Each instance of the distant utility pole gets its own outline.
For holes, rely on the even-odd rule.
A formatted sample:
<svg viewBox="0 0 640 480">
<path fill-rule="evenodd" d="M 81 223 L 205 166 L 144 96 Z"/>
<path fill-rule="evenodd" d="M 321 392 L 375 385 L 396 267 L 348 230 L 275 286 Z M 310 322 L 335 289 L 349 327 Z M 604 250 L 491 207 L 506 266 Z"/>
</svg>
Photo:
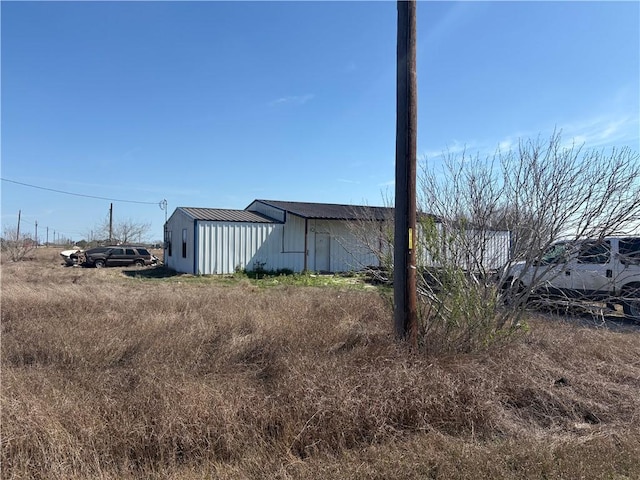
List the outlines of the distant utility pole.
<svg viewBox="0 0 640 480">
<path fill-rule="evenodd" d="M 36 219 L 35 224 L 35 248 L 39 247 L 38 246 L 38 223 Z"/>
<path fill-rule="evenodd" d="M 112 241 L 113 221 L 113 205 L 111 202 L 110 206 L 109 215 L 109 242 L 110 246 L 113 242 Z"/>
<path fill-rule="evenodd" d="M 48 242 L 49 232 L 49 228 L 47 225 L 46 230 L 46 246 L 49 246 L 49 240 Z"/>
<path fill-rule="evenodd" d="M 417 132 L 417 84 L 416 61 L 416 0 L 398 0 L 397 5 L 398 16 L 397 31 L 397 103 L 395 203 L 394 258 L 394 319 L 396 336 L 401 339 L 408 340 L 413 347 L 417 346 L 417 302 L 416 263 L 416 172 Z"/>
<path fill-rule="evenodd" d="M 20 235 L 20 228 L 21 214 L 21 210 L 19 210 L 18 215 L 17 227 L 16 234 L 16 241 L 19 241 Z"/>
</svg>

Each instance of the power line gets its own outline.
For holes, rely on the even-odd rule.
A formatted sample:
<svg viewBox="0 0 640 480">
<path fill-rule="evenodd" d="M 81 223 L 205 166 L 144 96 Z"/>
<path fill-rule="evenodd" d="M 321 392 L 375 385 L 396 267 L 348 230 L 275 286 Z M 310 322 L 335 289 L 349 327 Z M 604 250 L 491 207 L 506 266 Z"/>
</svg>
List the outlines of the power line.
<svg viewBox="0 0 640 480">
<path fill-rule="evenodd" d="M 42 222 L 38 223 L 37 221 L 33 222 L 28 220 L 23 217 L 20 219 L 21 224 L 28 224 L 32 226 L 36 227 L 37 225 L 44 226 Z M 55 229 L 57 233 L 63 234 L 66 235 L 79 235 L 81 236 L 85 234 L 81 232 L 69 231 L 64 232 L 57 230 L 59 229 Z M 51 227 L 52 231 L 55 228 Z"/>
<path fill-rule="evenodd" d="M 118 202 L 139 204 L 154 205 L 158 205 L 163 202 L 147 202 L 130 200 L 116 199 L 110 198 L 76 193 L 53 189 L 34 185 L 16 181 L 4 178 L 0 178 L 0 180 L 7 182 L 29 187 L 64 194 L 81 197 L 91 198 L 111 201 Z"/>
<path fill-rule="evenodd" d="M 26 219 L 23 217 L 20 218 L 20 223 L 23 224 L 28 224 L 31 226 L 37 227 L 37 225 L 44 226 L 41 221 L 39 224 L 37 221 L 34 222 Z M 62 235 L 68 235 L 66 236 L 75 235 L 84 235 L 83 233 L 79 232 L 75 232 L 67 231 L 63 232 L 53 227 L 51 227 L 51 229 Z M 50 228 L 47 225 L 46 228 Z M 9 222 L 4 222 L 7 223 Z"/>
</svg>

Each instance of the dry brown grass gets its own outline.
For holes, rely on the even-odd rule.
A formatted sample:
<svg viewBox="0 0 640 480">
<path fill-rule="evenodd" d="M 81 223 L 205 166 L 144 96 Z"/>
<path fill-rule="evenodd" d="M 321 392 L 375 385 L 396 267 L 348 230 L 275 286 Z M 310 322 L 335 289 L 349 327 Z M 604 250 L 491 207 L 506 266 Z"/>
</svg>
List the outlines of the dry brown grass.
<svg viewBox="0 0 640 480">
<path fill-rule="evenodd" d="M 233 284 L 143 280 L 123 276 L 121 269 L 81 269 L 60 267 L 56 252 L 39 252 L 34 261 L 2 264 L 2 478 L 81 479 L 174 478 L 178 479 L 341 478 L 462 478 L 539 478 L 640 479 L 640 332 L 580 327 L 557 319 L 531 318 L 531 334 L 511 345 L 476 355 L 437 357 L 407 352 L 392 339 L 390 306 L 376 292 L 300 287 L 258 288 L 247 280 Z"/>
</svg>

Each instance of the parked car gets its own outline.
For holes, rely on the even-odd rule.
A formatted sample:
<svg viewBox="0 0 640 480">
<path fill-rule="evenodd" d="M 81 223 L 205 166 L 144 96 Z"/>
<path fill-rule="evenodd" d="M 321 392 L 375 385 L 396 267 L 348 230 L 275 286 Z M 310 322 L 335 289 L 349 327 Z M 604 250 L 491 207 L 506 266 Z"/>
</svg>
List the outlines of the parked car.
<svg viewBox="0 0 640 480">
<path fill-rule="evenodd" d="M 80 262 L 80 259 L 83 254 L 83 250 L 77 247 L 60 252 L 61 257 L 65 260 L 65 266 L 78 266 Z"/>
<path fill-rule="evenodd" d="M 111 246 L 107 247 L 97 247 L 85 251 L 85 265 L 100 268 L 110 266 L 126 266 L 133 265 L 142 267 L 154 263 L 154 257 L 146 248 L 138 246 Z"/>
<path fill-rule="evenodd" d="M 609 237 L 601 239 L 592 239 L 576 241 L 562 241 L 552 244 L 537 262 L 516 262 L 507 267 L 503 276 L 503 291 L 513 294 L 521 294 L 560 297 L 567 299 L 603 302 L 610 304 L 621 304 L 626 317 L 640 322 L 640 237 Z"/>
</svg>

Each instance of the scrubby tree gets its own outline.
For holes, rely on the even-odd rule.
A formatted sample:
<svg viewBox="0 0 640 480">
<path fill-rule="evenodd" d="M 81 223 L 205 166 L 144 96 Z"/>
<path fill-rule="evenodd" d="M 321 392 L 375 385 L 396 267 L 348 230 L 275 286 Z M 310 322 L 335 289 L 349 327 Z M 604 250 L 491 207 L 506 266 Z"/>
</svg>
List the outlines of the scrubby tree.
<svg viewBox="0 0 640 480">
<path fill-rule="evenodd" d="M 30 252 L 36 248 L 36 244 L 29 235 L 19 234 L 17 228 L 4 228 L 1 246 L 3 251 L 11 261 L 17 262 L 25 259 Z"/>
<path fill-rule="evenodd" d="M 554 133 L 548 141 L 535 140 L 521 141 L 517 149 L 488 157 L 446 154 L 442 162 L 426 161 L 419 176 L 420 206 L 439 218 L 439 229 L 423 229 L 422 241 L 428 251 L 437 257 L 436 270 L 427 268 L 421 280 L 419 292 L 424 300 L 422 320 L 423 338 L 432 349 L 456 349 L 471 350 L 496 339 L 504 338 L 521 326 L 522 315 L 528 292 L 521 292 L 516 296 L 500 282 L 499 272 L 484 266 L 494 264 L 481 256 L 490 252 L 489 243 L 496 230 L 509 230 L 511 238 L 510 252 L 512 260 L 521 259 L 532 265 L 538 264 L 543 253 L 558 239 L 581 240 L 637 231 L 640 225 L 640 162 L 638 153 L 626 148 L 608 151 L 588 150 L 576 145 L 563 145 L 560 133 Z M 544 272 L 540 271 L 537 278 L 542 278 Z M 446 255 L 447 250 L 456 255 Z"/>
<path fill-rule="evenodd" d="M 418 277 L 420 340 L 425 348 L 432 352 L 473 351 L 523 330 L 523 312 L 528 304 L 530 291 L 514 291 L 507 287 L 503 274 L 507 261 L 525 260 L 528 265 L 536 265 L 536 278 L 540 280 L 547 274 L 539 265 L 544 252 L 559 239 L 575 241 L 621 234 L 640 234 L 640 156 L 630 149 L 590 150 L 580 146 L 563 144 L 560 133 L 555 133 L 547 140 L 522 140 L 516 149 L 483 158 L 479 155 L 445 153 L 440 160 L 426 159 L 418 175 Z M 375 253 L 382 268 L 371 273 L 381 280 L 391 279 L 393 269 L 393 223 L 391 219 L 378 227 L 371 221 L 354 222 L 352 229 L 364 245 Z"/>
<path fill-rule="evenodd" d="M 101 238 L 110 239 L 112 243 L 119 243 L 123 244 L 134 243 L 141 243 L 149 232 L 151 227 L 150 223 L 138 221 L 131 219 L 113 222 L 111 232 L 108 218 L 94 229 L 93 234 L 94 238 Z"/>
</svg>

